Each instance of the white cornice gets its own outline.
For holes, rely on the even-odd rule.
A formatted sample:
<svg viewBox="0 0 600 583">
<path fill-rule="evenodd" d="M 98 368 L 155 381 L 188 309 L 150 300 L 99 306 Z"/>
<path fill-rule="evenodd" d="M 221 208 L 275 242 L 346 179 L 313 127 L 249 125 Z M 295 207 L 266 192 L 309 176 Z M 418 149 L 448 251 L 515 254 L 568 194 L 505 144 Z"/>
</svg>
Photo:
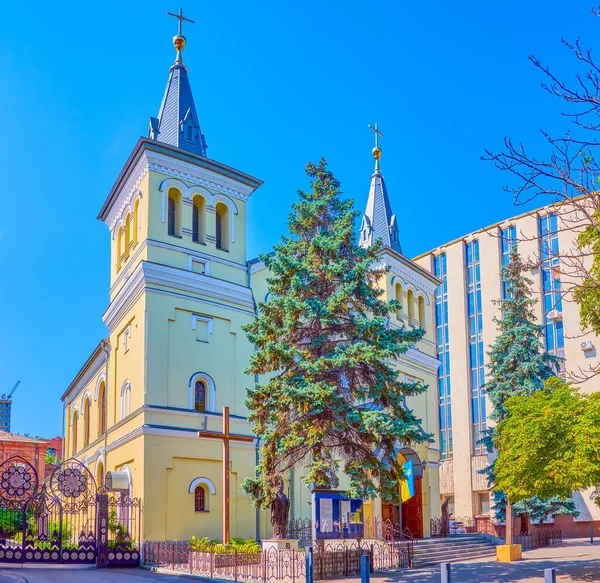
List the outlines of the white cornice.
<svg viewBox="0 0 600 583">
<path fill-rule="evenodd" d="M 208 264 L 212 262 L 228 266 L 245 272 L 247 269 L 245 265 L 241 265 L 232 261 L 215 256 L 209 254 L 201 251 L 193 250 L 183 247 L 163 242 L 150 239 L 146 239 L 136 246 L 136 251 L 128 260 L 126 265 L 109 290 L 109 295 L 113 294 L 115 290 L 119 287 L 124 279 L 127 280 L 131 275 L 129 267 L 133 264 L 146 247 L 153 247 L 165 249 L 181 253 L 193 259 L 197 259 Z M 205 275 L 210 275 L 208 270 Z"/>
<path fill-rule="evenodd" d="M 414 348 L 410 348 L 407 352 L 401 355 L 398 359 L 399 362 L 405 361 L 410 364 L 420 367 L 433 374 L 437 374 L 437 370 L 441 363 L 438 359 L 418 350 Z"/>
<path fill-rule="evenodd" d="M 168 176 L 173 176 L 192 183 L 196 185 L 211 189 L 213 191 L 223 193 L 242 201 L 246 202 L 254 190 L 253 186 L 248 186 L 212 171 L 181 160 L 175 160 L 168 156 L 154 152 L 145 153 L 148 159 L 148 166 L 150 170 L 155 171 Z"/>
<path fill-rule="evenodd" d="M 382 263 L 390 267 L 392 273 L 399 276 L 412 283 L 417 287 L 432 295 L 435 293 L 437 278 L 422 267 L 408 259 L 407 260 L 414 268 L 413 270 L 407 265 L 399 261 L 389 254 L 382 255 Z"/>
<path fill-rule="evenodd" d="M 105 223 L 112 232 L 127 206 L 131 204 L 133 198 L 146 174 L 151 170 L 164 175 L 176 177 L 189 182 L 193 185 L 205 187 L 211 189 L 214 194 L 222 193 L 242 201 L 246 202 L 255 188 L 241 183 L 212 171 L 181 160 L 176 160 L 166 155 L 155 152 L 144 151 L 118 194 L 115 201 L 107 215 Z"/>
<path fill-rule="evenodd" d="M 125 208 L 130 204 L 140 184 L 148 172 L 148 161 L 145 152 L 134 167 L 124 185 L 120 191 L 116 200 L 109 212 L 105 221 L 111 232 L 121 217 Z"/>
<path fill-rule="evenodd" d="M 195 250 L 155 240 L 148 240 L 148 246 L 149 246 L 167 249 L 175 251 L 201 259 L 229 266 L 246 272 L 247 268 L 246 265 L 242 265 L 238 263 L 213 255 L 201 251 Z"/>
<path fill-rule="evenodd" d="M 65 406 L 69 405 L 73 402 L 78 400 L 79 395 L 88 383 L 98 374 L 102 367 L 104 367 L 106 360 L 105 354 L 101 351 L 96 357 L 88 366 L 87 370 L 83 374 L 77 383 L 72 388 L 67 395 L 64 396 L 62 400 Z"/>
<path fill-rule="evenodd" d="M 104 324 L 112 331 L 124 313 L 140 296 L 142 292 L 146 290 L 172 292 L 185 292 L 193 294 L 199 299 L 218 300 L 239 309 L 254 314 L 254 305 L 252 293 L 249 288 L 202 274 L 153 263 L 141 261 L 110 303 L 103 317 Z M 160 286 L 167 289 L 153 289 L 152 286 Z"/>
</svg>

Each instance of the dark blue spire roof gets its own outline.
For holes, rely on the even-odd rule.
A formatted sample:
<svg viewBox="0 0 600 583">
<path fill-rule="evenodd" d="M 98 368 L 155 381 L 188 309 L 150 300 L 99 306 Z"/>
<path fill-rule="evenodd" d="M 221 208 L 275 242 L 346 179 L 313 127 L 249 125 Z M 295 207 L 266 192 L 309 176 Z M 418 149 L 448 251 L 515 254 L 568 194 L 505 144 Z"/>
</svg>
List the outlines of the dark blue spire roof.
<svg viewBox="0 0 600 583">
<path fill-rule="evenodd" d="M 195 106 L 187 70 L 181 62 L 177 61 L 171 68 L 169 78 L 158 116 L 158 118 L 151 117 L 149 127 L 149 137 L 153 139 L 190 152 L 206 157 L 207 144 L 201 130 L 199 120 Z"/>
<path fill-rule="evenodd" d="M 396 217 L 393 213 L 387 192 L 384 179 L 377 166 L 375 171 L 371 178 L 371 182 L 369 194 L 365 212 L 361 223 L 360 232 L 360 246 L 367 247 L 372 245 L 377 238 L 381 238 L 384 245 L 402 254 L 399 236 L 399 231 Z"/>
</svg>

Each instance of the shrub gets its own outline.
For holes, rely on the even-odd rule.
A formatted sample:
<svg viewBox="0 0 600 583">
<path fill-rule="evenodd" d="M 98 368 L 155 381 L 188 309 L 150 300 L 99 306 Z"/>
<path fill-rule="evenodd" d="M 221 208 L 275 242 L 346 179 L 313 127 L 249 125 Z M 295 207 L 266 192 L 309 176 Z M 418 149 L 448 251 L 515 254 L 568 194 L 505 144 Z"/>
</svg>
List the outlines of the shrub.
<svg viewBox="0 0 600 583">
<path fill-rule="evenodd" d="M 208 537 L 198 538 L 192 536 L 190 543 L 191 550 L 199 552 L 205 552 L 221 554 L 235 553 L 250 554 L 260 553 L 262 549 L 259 543 L 253 539 L 247 539 L 235 538 L 227 545 L 221 543 L 216 539 L 209 539 Z"/>
</svg>

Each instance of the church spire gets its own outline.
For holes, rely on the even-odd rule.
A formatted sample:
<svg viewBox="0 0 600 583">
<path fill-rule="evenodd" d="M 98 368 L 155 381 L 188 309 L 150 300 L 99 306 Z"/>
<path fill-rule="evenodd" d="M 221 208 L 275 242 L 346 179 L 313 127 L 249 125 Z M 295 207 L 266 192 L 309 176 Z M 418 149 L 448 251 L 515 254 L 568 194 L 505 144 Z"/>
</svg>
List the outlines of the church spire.
<svg viewBox="0 0 600 583">
<path fill-rule="evenodd" d="M 183 16 L 182 8 L 178 14 L 166 12 L 179 20 L 178 27 L 178 34 L 174 36 L 173 41 L 176 51 L 176 60 L 171 69 L 165 92 L 157 119 L 151 116 L 149 126 L 149 137 L 153 139 L 202 156 L 206 156 L 207 145 L 200 128 L 199 119 L 196 111 L 187 69 L 183 63 L 182 52 L 185 47 L 186 39 L 182 34 L 182 21 L 193 23 L 195 22 Z"/>
<path fill-rule="evenodd" d="M 360 239 L 359 244 L 364 247 L 372 245 L 377 238 L 381 238 L 384 245 L 402 254 L 396 217 L 392 211 L 383 175 L 381 174 L 379 162 L 381 154 L 378 141 L 379 137 L 384 137 L 378 128 L 377 122 L 374 126 L 369 125 L 375 135 L 375 146 L 372 151 L 375 162 L 375 168 L 373 173 L 365 212 L 362 219 L 360 230 Z"/>
</svg>

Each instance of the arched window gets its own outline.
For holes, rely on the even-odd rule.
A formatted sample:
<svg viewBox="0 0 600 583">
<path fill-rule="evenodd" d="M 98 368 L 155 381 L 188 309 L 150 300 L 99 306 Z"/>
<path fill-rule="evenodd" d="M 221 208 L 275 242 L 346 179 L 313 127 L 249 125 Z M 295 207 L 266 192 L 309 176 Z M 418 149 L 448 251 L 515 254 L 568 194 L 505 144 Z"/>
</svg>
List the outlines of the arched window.
<svg viewBox="0 0 600 583">
<path fill-rule="evenodd" d="M 131 412 L 131 389 L 129 380 L 126 380 L 122 386 L 121 395 L 121 420 L 128 416 Z"/>
<path fill-rule="evenodd" d="M 426 324 L 426 307 L 425 300 L 423 296 L 419 296 L 418 301 L 418 311 L 419 323 L 420 327 L 425 328 Z"/>
<path fill-rule="evenodd" d="M 194 407 L 196 411 L 200 412 L 204 412 L 208 408 L 206 407 L 207 387 L 206 382 L 202 380 L 196 380 L 194 388 Z"/>
<path fill-rule="evenodd" d="M 397 283 L 395 285 L 395 297 L 394 299 L 400 304 L 400 308 L 397 312 L 396 315 L 398 319 L 402 319 L 403 299 L 403 289 L 401 284 Z"/>
<path fill-rule="evenodd" d="M 78 413 L 76 410 L 73 414 L 72 426 L 71 430 L 72 436 L 72 455 L 74 456 L 78 450 L 77 438 L 78 430 Z"/>
<path fill-rule="evenodd" d="M 172 236 L 181 237 L 181 195 L 179 191 L 175 189 L 170 189 L 168 195 L 168 234 Z"/>
<path fill-rule="evenodd" d="M 193 200 L 193 215 L 192 236 L 192 240 L 197 243 L 205 243 L 206 213 L 206 206 L 204 198 L 200 196 L 195 196 Z"/>
<path fill-rule="evenodd" d="M 124 256 L 126 260 L 129 256 L 129 253 L 131 241 L 132 219 L 131 215 L 128 213 L 125 222 L 125 237 Z"/>
<path fill-rule="evenodd" d="M 104 487 L 104 469 L 103 462 L 98 460 L 97 465 L 97 469 L 96 476 L 98 487 Z"/>
<path fill-rule="evenodd" d="M 414 293 L 413 291 L 409 289 L 407 295 L 407 299 L 408 315 L 409 323 L 413 323 L 415 318 L 415 305 L 414 307 L 415 302 Z"/>
<path fill-rule="evenodd" d="M 83 410 L 84 420 L 84 432 L 83 445 L 84 447 L 88 445 L 90 440 L 90 424 L 91 418 L 90 420 L 91 412 L 91 398 L 87 398 L 85 402 Z"/>
<path fill-rule="evenodd" d="M 117 267 L 117 271 L 120 270 L 122 262 L 122 251 L 123 241 L 122 243 L 123 235 L 123 228 L 119 227 L 117 236 L 116 249 L 116 253 L 117 259 L 116 263 Z"/>
<path fill-rule="evenodd" d="M 177 233 L 175 233 L 176 225 L 176 203 L 173 197 L 169 195 L 168 204 L 168 234 L 173 236 Z"/>
<path fill-rule="evenodd" d="M 220 202 L 216 206 L 216 245 L 217 249 L 225 250 L 229 250 L 229 208 L 224 204 Z"/>
<path fill-rule="evenodd" d="M 135 202 L 133 210 L 133 222 L 132 220 L 133 229 L 132 236 L 133 246 L 137 245 L 138 239 L 139 217 L 139 205 L 140 199 L 138 198 Z"/>
<path fill-rule="evenodd" d="M 207 496 L 206 495 L 206 491 L 204 487 L 199 485 L 195 488 L 194 497 L 194 504 L 196 512 L 204 512 L 207 510 L 206 501 Z"/>
<path fill-rule="evenodd" d="M 106 428 L 106 395 L 105 384 L 103 380 L 99 388 L 98 397 L 98 428 L 99 426 L 98 436 L 104 435 Z"/>
</svg>

